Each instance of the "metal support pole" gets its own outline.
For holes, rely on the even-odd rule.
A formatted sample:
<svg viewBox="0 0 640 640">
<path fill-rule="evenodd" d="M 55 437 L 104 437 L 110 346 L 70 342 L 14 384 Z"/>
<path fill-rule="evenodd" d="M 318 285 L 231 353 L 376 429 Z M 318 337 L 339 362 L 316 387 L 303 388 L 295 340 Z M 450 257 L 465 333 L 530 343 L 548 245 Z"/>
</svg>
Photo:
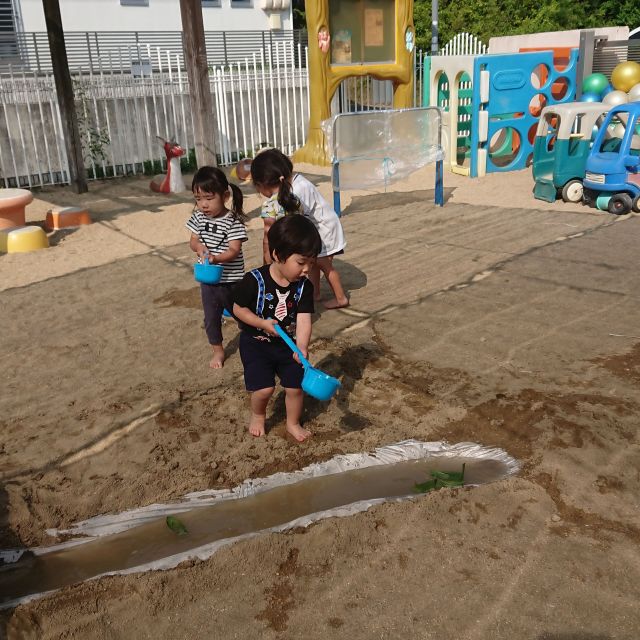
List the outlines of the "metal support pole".
<svg viewBox="0 0 640 640">
<path fill-rule="evenodd" d="M 578 102 L 582 96 L 582 85 L 585 78 L 592 73 L 593 65 L 593 59 L 595 44 L 595 31 L 591 30 L 584 30 L 580 32 L 579 56 L 576 71 L 576 94 L 575 98 Z"/>
<path fill-rule="evenodd" d="M 432 24 L 431 55 L 433 56 L 438 54 L 438 0 L 432 0 Z"/>
<path fill-rule="evenodd" d="M 339 176 L 339 162 L 334 160 L 332 169 L 333 173 L 333 197 L 334 209 L 339 218 L 341 216 L 341 201 L 340 197 Z"/>
</svg>

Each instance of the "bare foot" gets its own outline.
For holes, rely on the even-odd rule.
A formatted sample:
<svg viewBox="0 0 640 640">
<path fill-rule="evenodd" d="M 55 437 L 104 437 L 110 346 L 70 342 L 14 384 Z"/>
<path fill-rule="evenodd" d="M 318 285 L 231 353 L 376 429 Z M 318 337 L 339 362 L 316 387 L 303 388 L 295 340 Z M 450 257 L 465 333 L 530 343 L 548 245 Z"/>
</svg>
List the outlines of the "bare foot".
<svg viewBox="0 0 640 640">
<path fill-rule="evenodd" d="M 249 427 L 249 433 L 255 437 L 260 437 L 265 435 L 265 416 L 263 415 L 252 414 L 251 417 Z"/>
<path fill-rule="evenodd" d="M 324 307 L 329 310 L 334 309 L 344 308 L 349 306 L 349 299 L 345 297 L 345 298 L 339 300 L 334 298 L 323 303 Z"/>
<path fill-rule="evenodd" d="M 215 345 L 213 348 L 213 356 L 210 362 L 210 368 L 215 369 L 221 369 L 224 365 L 225 357 L 224 350 L 221 346 Z"/>
<path fill-rule="evenodd" d="M 292 425 L 287 424 L 286 431 L 299 442 L 303 442 L 312 435 L 312 433 L 298 424 Z"/>
</svg>

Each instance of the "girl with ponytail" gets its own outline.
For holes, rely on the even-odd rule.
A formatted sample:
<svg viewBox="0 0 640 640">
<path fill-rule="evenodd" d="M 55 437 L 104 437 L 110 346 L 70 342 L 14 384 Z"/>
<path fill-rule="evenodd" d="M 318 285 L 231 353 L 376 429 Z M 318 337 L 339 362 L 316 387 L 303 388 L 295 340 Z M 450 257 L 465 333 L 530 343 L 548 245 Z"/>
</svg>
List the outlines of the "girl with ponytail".
<svg viewBox="0 0 640 640">
<path fill-rule="evenodd" d="M 267 234 L 269 229 L 277 219 L 289 214 L 301 214 L 310 219 L 318 230 L 322 243 L 322 248 L 315 265 L 308 275 L 313 285 L 316 300 L 320 299 L 320 272 L 322 271 L 334 294 L 332 299 L 323 303 L 325 308 L 334 309 L 348 306 L 349 302 L 341 283 L 340 276 L 333 266 L 333 256 L 344 253 L 346 244 L 339 217 L 313 184 L 302 175 L 294 172 L 292 161 L 277 148 L 262 150 L 251 163 L 251 178 L 259 193 L 268 199 L 263 205 L 261 214 L 264 224 L 263 254 L 266 265 L 271 263 Z"/>
</svg>

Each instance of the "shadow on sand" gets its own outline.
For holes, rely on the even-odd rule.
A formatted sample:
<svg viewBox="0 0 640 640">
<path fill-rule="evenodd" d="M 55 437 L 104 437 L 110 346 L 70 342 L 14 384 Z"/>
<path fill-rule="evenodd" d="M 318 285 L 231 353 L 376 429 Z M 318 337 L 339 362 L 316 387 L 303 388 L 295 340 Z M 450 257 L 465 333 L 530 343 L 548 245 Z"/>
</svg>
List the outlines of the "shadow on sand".
<svg viewBox="0 0 640 640">
<path fill-rule="evenodd" d="M 367 212 L 404 206 L 414 204 L 422 206 L 437 207 L 434 203 L 435 192 L 432 188 L 425 190 L 418 190 L 407 192 L 398 192 L 378 193 L 361 196 L 354 196 L 351 202 L 342 212 L 342 218 L 354 213 Z M 455 190 L 454 188 L 444 188 L 444 200 L 446 204 Z"/>
</svg>

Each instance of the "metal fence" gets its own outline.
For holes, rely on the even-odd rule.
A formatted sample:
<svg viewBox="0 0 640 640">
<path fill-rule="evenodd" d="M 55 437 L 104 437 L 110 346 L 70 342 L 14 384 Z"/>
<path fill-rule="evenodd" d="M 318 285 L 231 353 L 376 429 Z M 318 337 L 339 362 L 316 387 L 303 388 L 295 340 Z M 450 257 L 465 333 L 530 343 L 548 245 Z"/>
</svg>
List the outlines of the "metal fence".
<svg viewBox="0 0 640 640">
<path fill-rule="evenodd" d="M 145 45 L 116 52 L 99 61 L 98 68 L 76 69 L 73 76 L 78 121 L 89 179 L 157 172 L 166 169 L 163 150 L 156 137 L 173 138 L 189 149 L 195 147 L 188 85 L 182 54 Z M 298 66 L 300 60 L 306 60 L 306 53 L 300 43 L 295 48 L 292 42 L 275 43 L 273 50 L 270 46 L 235 63 L 211 67 L 209 74 L 215 120 L 218 162 L 224 166 L 252 154 L 262 146 L 278 146 L 287 154 L 304 144 L 308 117 L 308 70 Z M 52 73 L 11 69 L 0 77 L 0 185 L 30 187 L 68 182 L 69 176 L 63 133 Z"/>
<path fill-rule="evenodd" d="M 109 57 L 116 58 L 124 51 L 148 46 L 152 49 L 160 48 L 167 52 L 181 53 L 183 49 L 182 32 L 162 32 L 158 31 L 140 32 L 114 32 L 65 32 L 65 42 L 70 69 L 99 70 L 100 65 L 106 65 Z M 300 50 L 303 55 L 307 42 L 307 30 L 272 30 L 268 31 L 226 31 L 204 32 L 209 65 L 228 65 L 243 61 L 248 55 L 269 49 L 275 52 L 276 45 L 292 45 L 294 52 L 298 50 L 297 45 L 301 45 Z M 21 70 L 43 73 L 52 72 L 52 67 L 47 32 L 0 33 L 0 71 Z M 306 59 L 296 60 L 299 67 L 306 66 Z"/>
</svg>

